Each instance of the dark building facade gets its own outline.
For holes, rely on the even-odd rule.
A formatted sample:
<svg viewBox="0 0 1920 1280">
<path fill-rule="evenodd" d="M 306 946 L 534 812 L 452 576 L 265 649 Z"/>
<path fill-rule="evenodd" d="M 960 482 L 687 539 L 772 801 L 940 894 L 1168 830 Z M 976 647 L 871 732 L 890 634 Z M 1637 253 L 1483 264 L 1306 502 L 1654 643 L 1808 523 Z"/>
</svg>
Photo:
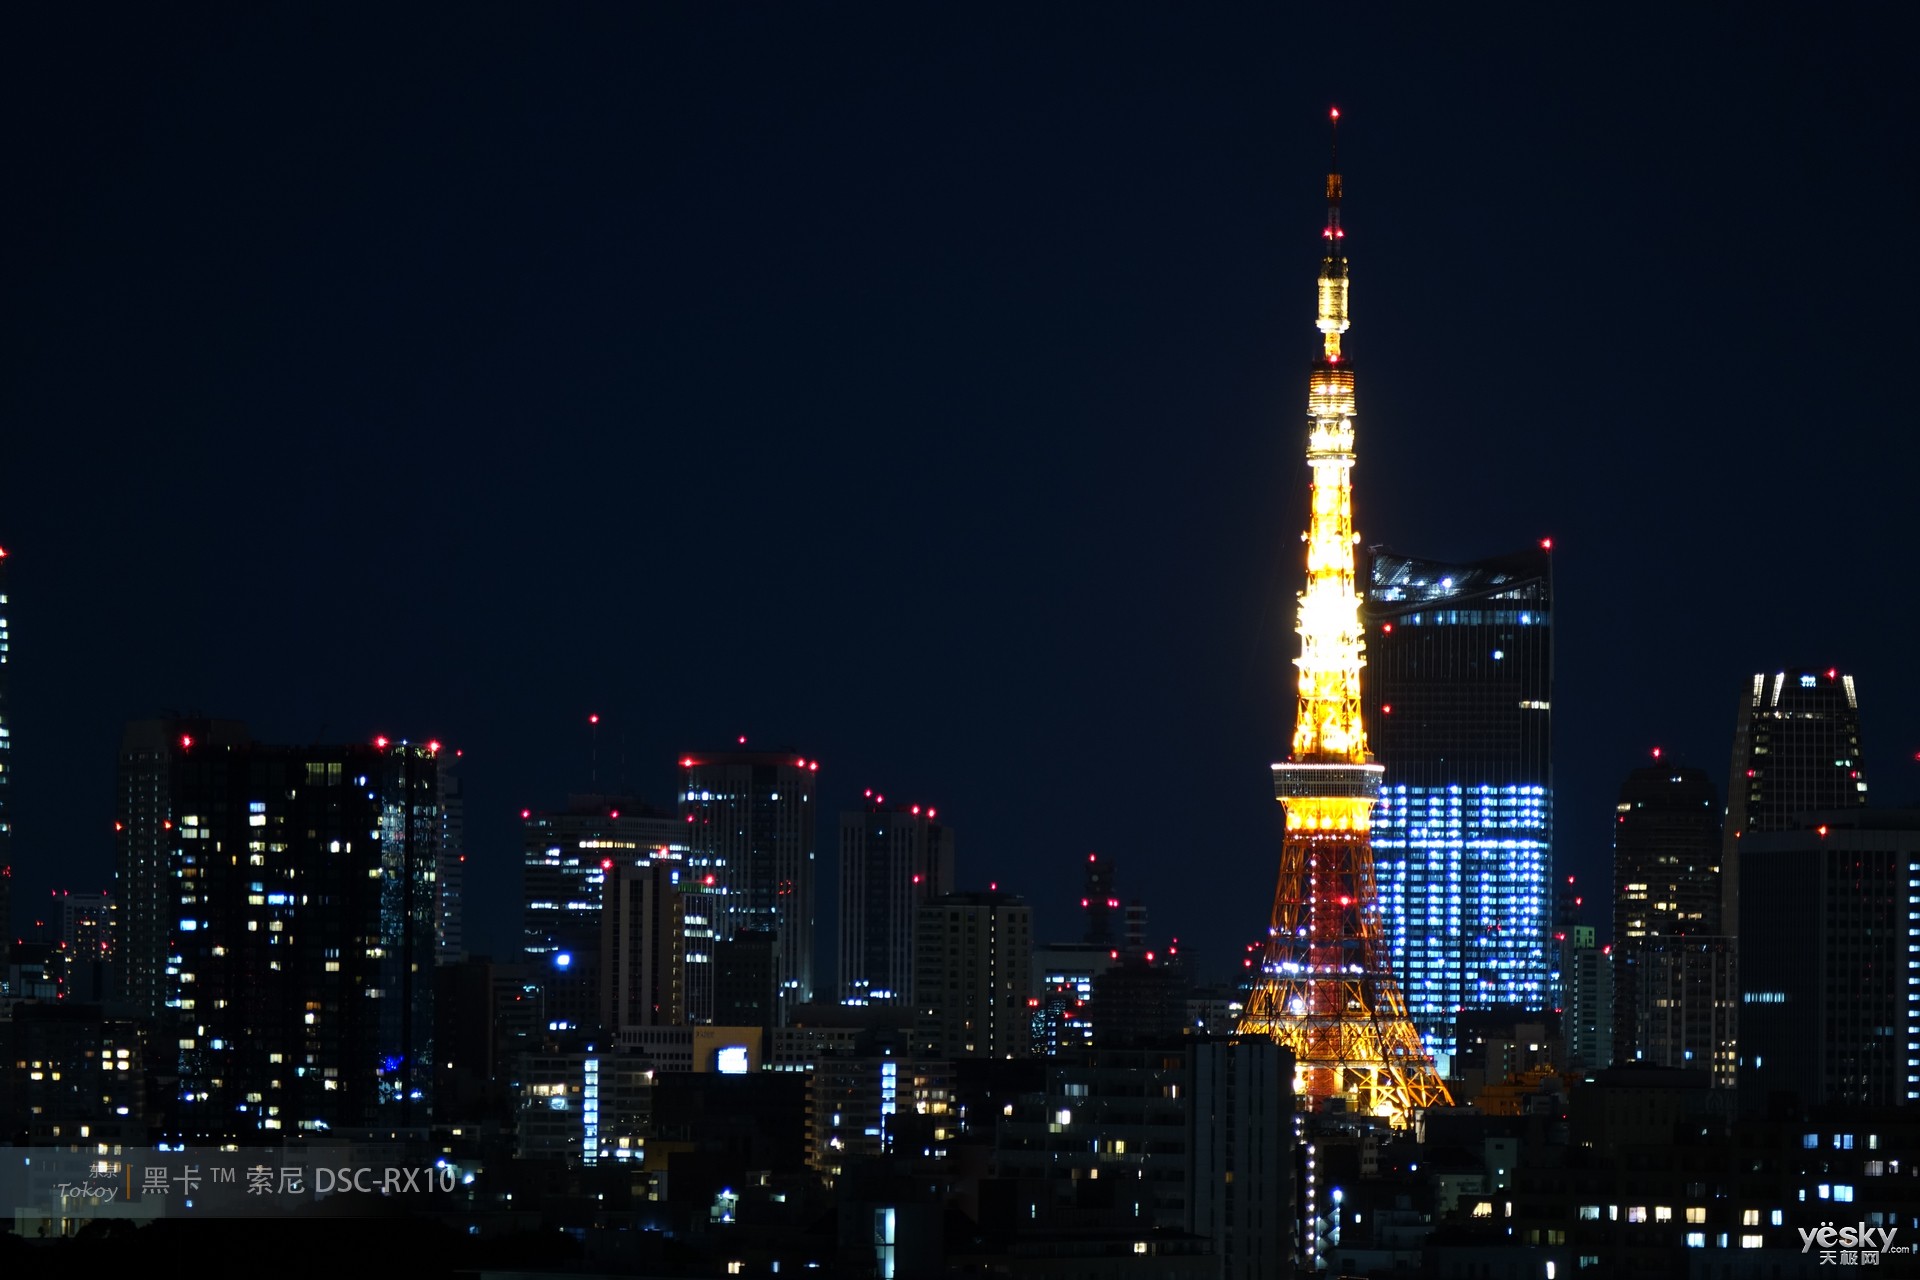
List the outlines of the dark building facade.
<svg viewBox="0 0 1920 1280">
<path fill-rule="evenodd" d="M 1032 1050 L 1034 1020 L 1032 972 L 1032 907 L 1019 895 L 991 891 L 953 893 L 922 906 L 916 926 L 913 1053 L 929 1060 L 1024 1056 Z"/>
<path fill-rule="evenodd" d="M 1551 556 L 1545 543 L 1514 555 L 1460 564 L 1414 559 L 1374 547 L 1364 608 L 1366 639 L 1365 717 L 1371 754 L 1384 768 L 1380 801 L 1373 815 L 1372 843 L 1383 930 L 1412 1020 L 1444 1068 L 1455 1049 L 1454 1012 L 1503 1008 L 1545 1010 L 1553 1000 L 1551 706 L 1553 675 Z"/>
<path fill-rule="evenodd" d="M 611 1034 L 624 1027 L 681 1025 L 684 1020 L 684 934 L 685 897 L 680 886 L 683 865 L 670 855 L 635 864 L 617 864 L 605 874 L 601 920 L 601 1025 Z"/>
<path fill-rule="evenodd" d="M 1748 869 L 1741 897 L 1740 1034 L 1739 1086 L 1743 1108 L 1759 1110 L 1786 1094 L 1808 1106 L 1844 1104 L 1884 1108 L 1920 1101 L 1920 968 L 1920 857 L 1920 811 L 1851 810 L 1803 816 L 1787 831 L 1749 831 L 1740 843 Z"/>
<path fill-rule="evenodd" d="M 1723 844 L 1723 914 L 1729 930 L 1738 930 L 1742 841 L 1748 833 L 1790 829 L 1799 815 L 1865 807 L 1868 787 L 1862 759 L 1857 694 L 1853 677 L 1834 668 L 1797 667 L 1770 675 L 1755 674 L 1740 699 L 1733 747 Z"/>
<path fill-rule="evenodd" d="M 889 802 L 869 791 L 863 810 L 842 812 L 840 823 L 839 999 L 846 1004 L 908 1004 L 913 972 L 913 940 L 918 911 L 923 902 L 953 892 L 954 840 L 952 829 L 937 821 L 937 811 L 929 806 Z"/>
<path fill-rule="evenodd" d="M 177 900 L 176 772 L 179 764 L 195 746 L 224 752 L 249 745 L 246 727 L 237 721 L 175 716 L 127 723 L 121 740 L 116 797 L 116 884 L 112 902 L 116 991 L 137 1016 L 159 1020 L 168 1008 L 170 942 L 176 932 L 174 906 Z"/>
<path fill-rule="evenodd" d="M 578 794 L 559 812 L 523 811 L 523 952 L 545 988 L 544 1008 L 552 1031 L 586 1030 L 598 1026 L 602 1013 L 604 892 L 618 867 L 637 865 L 685 846 L 683 823 L 635 798 Z"/>
<path fill-rule="evenodd" d="M 1718 790 L 1703 770 L 1676 764 L 1656 764 L 1631 771 L 1621 788 L 1614 822 L 1614 1063 L 1708 1070 L 1722 1088 L 1734 1085 L 1734 994 L 1731 946 L 1722 926 L 1721 819 Z"/>
<path fill-rule="evenodd" d="M 778 936 L 772 930 L 746 929 L 736 931 L 732 937 L 714 946 L 714 1023 L 719 1026 L 760 1028 L 764 1035 L 770 1036 L 778 1015 L 780 953 Z"/>
<path fill-rule="evenodd" d="M 435 871 L 439 826 L 436 744 L 419 746 L 380 740 L 366 745 L 286 747 L 178 741 L 171 752 L 169 797 L 167 1006 L 177 1022 L 180 1090 L 168 1127 L 186 1137 L 236 1137 L 427 1125 L 432 1075 Z"/>
<path fill-rule="evenodd" d="M 778 937 L 780 999 L 783 1010 L 812 1001 L 814 990 L 813 958 L 815 926 L 816 823 L 814 793 L 820 762 L 793 753 L 740 751 L 682 755 L 680 805 L 688 845 L 688 863 L 697 883 L 713 890 L 714 937 L 721 942 L 743 929 L 769 930 Z M 712 974 L 702 973 L 689 955 L 688 1010 L 694 1021 L 712 1021 Z"/>
</svg>

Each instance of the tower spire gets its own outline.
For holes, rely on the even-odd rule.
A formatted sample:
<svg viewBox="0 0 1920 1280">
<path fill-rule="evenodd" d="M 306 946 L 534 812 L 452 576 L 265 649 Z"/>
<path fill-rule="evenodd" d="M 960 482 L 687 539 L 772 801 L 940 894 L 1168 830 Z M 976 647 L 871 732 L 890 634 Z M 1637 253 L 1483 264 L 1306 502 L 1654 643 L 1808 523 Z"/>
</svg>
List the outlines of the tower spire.
<svg viewBox="0 0 1920 1280">
<path fill-rule="evenodd" d="M 1334 171 L 1327 174 L 1328 221 L 1323 233 L 1324 254 L 1318 281 L 1316 326 L 1322 335 L 1323 350 L 1310 375 L 1308 463 L 1313 473 L 1307 585 L 1300 597 L 1299 703 L 1293 747 L 1295 761 L 1366 763 L 1367 753 L 1360 707 L 1361 628 L 1359 596 L 1355 585 L 1350 473 L 1354 465 L 1355 376 L 1341 353 L 1341 339 L 1349 327 L 1349 280 L 1340 215 L 1342 184 L 1337 168 L 1337 107 L 1329 115 L 1335 132 Z"/>
<path fill-rule="evenodd" d="M 1344 249 L 1344 231 L 1341 225 L 1342 182 L 1338 160 L 1338 127 L 1340 115 L 1338 107 L 1330 108 L 1331 154 L 1329 172 L 1326 176 L 1327 220 L 1323 233 L 1325 254 L 1320 275 L 1318 327 L 1323 336 L 1323 359 L 1328 364 L 1338 364 L 1341 358 L 1341 337 L 1349 326 L 1348 311 L 1348 269 Z"/>
</svg>

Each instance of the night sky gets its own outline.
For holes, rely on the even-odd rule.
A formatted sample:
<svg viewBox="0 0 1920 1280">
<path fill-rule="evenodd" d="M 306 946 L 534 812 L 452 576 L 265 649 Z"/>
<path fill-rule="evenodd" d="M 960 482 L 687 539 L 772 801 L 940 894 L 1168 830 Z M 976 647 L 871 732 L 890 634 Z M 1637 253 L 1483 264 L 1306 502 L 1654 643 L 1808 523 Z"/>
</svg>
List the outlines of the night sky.
<svg viewBox="0 0 1920 1280">
<path fill-rule="evenodd" d="M 1555 539 L 1557 861 L 1601 887 L 1616 787 L 1656 744 L 1725 778 L 1737 694 L 1752 672 L 1811 662 L 1857 675 L 1874 800 L 1920 797 L 1920 683 L 1911 654 L 1912 592 L 1894 572 L 1911 548 L 1915 488 L 1916 96 L 1898 7 L 1661 6 L 1584 18 L 1552 8 L 1374 7 L 624 5 L 10 7 L 1 19 L 0 528 L 12 588 L 16 933 L 51 889 L 111 883 L 114 760 L 123 721 L 176 709 L 244 719 L 267 742 L 437 736 L 465 750 L 474 949 L 516 946 L 519 812 L 590 787 L 589 713 L 601 714 L 597 781 L 669 803 L 677 754 L 735 740 L 819 757 L 822 831 L 867 788 L 936 805 L 956 829 L 962 887 L 997 881 L 1039 903 L 1041 936 L 1077 934 L 1078 869 L 1091 849 L 1116 859 L 1118 888 L 1212 970 L 1265 927 L 1280 839 L 1267 765 L 1286 751 L 1308 477 L 1303 452 L 1328 105 L 1339 104 L 1360 407 L 1356 510 L 1361 536 L 1410 554 L 1471 559 Z"/>
</svg>

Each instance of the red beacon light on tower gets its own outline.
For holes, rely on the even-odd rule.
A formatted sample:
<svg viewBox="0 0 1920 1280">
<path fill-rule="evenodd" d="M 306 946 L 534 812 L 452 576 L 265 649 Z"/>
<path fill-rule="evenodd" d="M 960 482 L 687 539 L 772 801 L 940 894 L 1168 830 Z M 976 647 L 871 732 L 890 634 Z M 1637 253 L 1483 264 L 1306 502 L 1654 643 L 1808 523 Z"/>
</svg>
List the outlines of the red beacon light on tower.
<svg viewBox="0 0 1920 1280">
<path fill-rule="evenodd" d="M 384 750 L 390 745 L 390 739 L 383 735 L 379 735 L 374 740 L 374 744 L 376 748 Z"/>
</svg>

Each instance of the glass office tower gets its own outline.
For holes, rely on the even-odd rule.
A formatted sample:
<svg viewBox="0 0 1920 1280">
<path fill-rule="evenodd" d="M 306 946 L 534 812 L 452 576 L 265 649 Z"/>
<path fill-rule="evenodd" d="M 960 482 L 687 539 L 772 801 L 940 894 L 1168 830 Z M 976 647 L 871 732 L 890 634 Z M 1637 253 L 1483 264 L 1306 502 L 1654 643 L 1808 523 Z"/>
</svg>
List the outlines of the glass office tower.
<svg viewBox="0 0 1920 1280">
<path fill-rule="evenodd" d="M 1385 772 L 1372 834 L 1382 922 L 1412 1018 L 1444 1074 L 1456 1050 L 1455 1021 L 1463 1010 L 1538 1011 L 1553 1007 L 1551 710 L 1552 658 L 1550 543 L 1512 555 L 1458 564 L 1416 559 L 1373 548 L 1365 609 L 1367 677 L 1363 683 L 1369 745 Z"/>
</svg>

